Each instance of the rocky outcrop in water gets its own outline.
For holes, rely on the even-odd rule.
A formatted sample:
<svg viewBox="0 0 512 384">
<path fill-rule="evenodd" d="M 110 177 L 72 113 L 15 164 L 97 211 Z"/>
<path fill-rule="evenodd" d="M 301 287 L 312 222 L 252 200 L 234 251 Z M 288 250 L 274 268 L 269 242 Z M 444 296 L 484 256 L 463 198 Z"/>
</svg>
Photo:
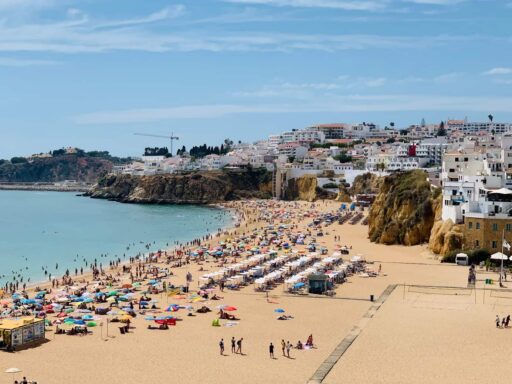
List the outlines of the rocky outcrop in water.
<svg viewBox="0 0 512 384">
<path fill-rule="evenodd" d="M 271 174 L 265 170 L 225 170 L 223 171 L 201 172 L 186 174 L 167 174 L 148 176 L 116 175 L 110 174 L 100 179 L 97 184 L 87 195 L 94 198 L 100 198 L 129 203 L 174 204 L 204 204 L 249 198 L 271 198 Z"/>
<path fill-rule="evenodd" d="M 369 237 L 371 241 L 386 244 L 393 244 L 414 245 L 428 242 L 435 219 L 436 202 L 425 172 L 418 170 L 389 175 L 383 178 L 381 187 L 374 203 L 371 207 L 369 213 Z"/>
</svg>

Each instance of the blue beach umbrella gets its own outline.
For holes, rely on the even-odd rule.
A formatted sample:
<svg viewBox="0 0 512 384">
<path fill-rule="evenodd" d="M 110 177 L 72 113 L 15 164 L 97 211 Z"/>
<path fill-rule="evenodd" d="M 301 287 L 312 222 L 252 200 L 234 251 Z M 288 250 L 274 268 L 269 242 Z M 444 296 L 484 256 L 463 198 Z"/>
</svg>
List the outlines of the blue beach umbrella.
<svg viewBox="0 0 512 384">
<path fill-rule="evenodd" d="M 278 308 L 274 310 L 274 312 L 279 313 L 284 313 L 285 311 L 285 310 L 281 308 Z"/>
</svg>

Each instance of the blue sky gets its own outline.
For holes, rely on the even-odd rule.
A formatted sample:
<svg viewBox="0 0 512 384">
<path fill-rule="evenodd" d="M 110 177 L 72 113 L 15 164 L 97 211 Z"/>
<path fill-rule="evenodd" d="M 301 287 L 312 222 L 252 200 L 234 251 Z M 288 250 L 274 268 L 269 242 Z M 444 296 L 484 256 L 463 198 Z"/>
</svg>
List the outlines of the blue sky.
<svg viewBox="0 0 512 384">
<path fill-rule="evenodd" d="M 201 0 L 166 1 L 160 0 L 0 0 L 0 158 L 36 153 L 70 145 L 88 149 L 106 149 L 117 155 L 140 155 L 143 147 L 168 144 L 164 140 L 135 136 L 134 132 L 165 134 L 173 131 L 181 137 L 180 144 L 219 143 L 226 137 L 236 140 L 252 141 L 270 134 L 315 123 L 372 121 L 384 125 L 392 121 L 401 126 L 419 122 L 423 116 L 429 123 L 450 117 L 483 120 L 491 112 L 497 121 L 512 120 L 512 1 L 470 0 Z"/>
</svg>

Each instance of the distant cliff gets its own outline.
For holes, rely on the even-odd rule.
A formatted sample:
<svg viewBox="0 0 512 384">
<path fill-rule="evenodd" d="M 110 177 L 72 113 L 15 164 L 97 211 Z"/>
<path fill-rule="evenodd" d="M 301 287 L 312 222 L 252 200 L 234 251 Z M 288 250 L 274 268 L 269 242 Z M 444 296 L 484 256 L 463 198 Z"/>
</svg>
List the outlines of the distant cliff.
<svg viewBox="0 0 512 384">
<path fill-rule="evenodd" d="M 31 182 L 57 182 L 67 180 L 74 180 L 84 182 L 93 183 L 100 177 L 111 171 L 113 164 L 110 160 L 98 157 L 94 157 L 70 155 L 63 155 L 61 156 L 35 159 L 30 162 L 13 163 L 8 161 L 4 161 L 0 163 L 0 182 L 22 183 Z"/>
<path fill-rule="evenodd" d="M 204 204 L 249 198 L 271 198 L 271 174 L 265 170 L 250 170 L 246 171 L 234 170 L 224 170 L 220 171 L 201 172 L 186 174 L 167 174 L 148 176 L 116 175 L 110 174 L 100 179 L 97 184 L 87 195 L 91 197 L 107 199 L 130 203 L 173 204 Z"/>
<path fill-rule="evenodd" d="M 395 244 L 414 245 L 428 242 L 435 219 L 435 212 L 437 205 L 429 182 L 425 173 L 420 170 L 415 170 L 391 175 L 384 178 L 376 199 L 369 212 L 369 237 L 371 241 L 386 244 Z"/>
</svg>

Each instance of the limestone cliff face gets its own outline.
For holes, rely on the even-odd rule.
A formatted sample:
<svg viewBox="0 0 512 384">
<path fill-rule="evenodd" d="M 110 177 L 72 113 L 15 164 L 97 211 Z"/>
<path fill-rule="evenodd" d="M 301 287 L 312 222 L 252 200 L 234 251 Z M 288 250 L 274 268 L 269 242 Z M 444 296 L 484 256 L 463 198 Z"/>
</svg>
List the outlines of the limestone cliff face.
<svg viewBox="0 0 512 384">
<path fill-rule="evenodd" d="M 299 200 L 312 202 L 318 199 L 336 199 L 336 194 L 324 190 L 318 187 L 317 178 L 313 175 L 305 175 L 298 178 L 289 179 L 285 193 L 284 200 Z"/>
<path fill-rule="evenodd" d="M 366 173 L 355 177 L 355 178 L 350 188 L 347 188 L 344 184 L 340 184 L 338 195 L 336 198 L 337 201 L 344 202 L 351 202 L 351 196 L 362 194 L 376 194 L 379 192 L 381 184 L 382 184 L 383 178 L 371 173 Z"/>
<path fill-rule="evenodd" d="M 203 204 L 220 202 L 245 198 L 271 198 L 271 176 L 267 171 L 229 171 L 207 172 L 178 175 L 169 175 L 171 174 L 148 176 L 116 175 L 110 174 L 100 179 L 95 187 L 87 194 L 91 197 L 108 199 L 130 203 L 175 204 Z"/>
<path fill-rule="evenodd" d="M 429 241 L 431 231 L 435 218 L 435 204 L 432 196 L 430 184 L 427 180 L 425 172 L 418 170 L 390 175 L 383 178 L 379 193 L 369 212 L 369 237 L 371 241 L 386 244 L 395 244 L 414 245 L 424 243 Z"/>
<path fill-rule="evenodd" d="M 442 209 L 442 196 L 439 196 L 439 198 L 435 200 L 435 221 L 431 233 L 428 246 L 431 251 L 435 253 L 443 256 L 453 251 L 462 249 L 464 236 L 463 225 L 457 225 L 450 219 L 444 221 L 441 219 Z"/>
<path fill-rule="evenodd" d="M 360 194 L 374 194 L 378 193 L 383 182 L 384 178 L 372 173 L 366 173 L 355 177 L 349 192 L 353 195 Z"/>
<path fill-rule="evenodd" d="M 463 245 L 463 239 L 464 235 L 462 226 L 454 224 L 452 220 L 450 219 L 444 221 L 440 220 L 435 222 L 432 230 L 428 246 L 431 251 L 437 254 L 444 256 L 453 251 L 462 249 Z"/>
<path fill-rule="evenodd" d="M 103 158 L 87 156 L 67 155 L 62 155 L 56 157 L 35 159 L 35 161 L 18 164 L 13 164 L 9 162 L 0 163 L 0 181 L 4 181 L 17 183 L 22 182 L 57 182 L 67 180 L 73 180 L 92 183 L 112 170 L 113 164 L 110 160 Z"/>
</svg>

